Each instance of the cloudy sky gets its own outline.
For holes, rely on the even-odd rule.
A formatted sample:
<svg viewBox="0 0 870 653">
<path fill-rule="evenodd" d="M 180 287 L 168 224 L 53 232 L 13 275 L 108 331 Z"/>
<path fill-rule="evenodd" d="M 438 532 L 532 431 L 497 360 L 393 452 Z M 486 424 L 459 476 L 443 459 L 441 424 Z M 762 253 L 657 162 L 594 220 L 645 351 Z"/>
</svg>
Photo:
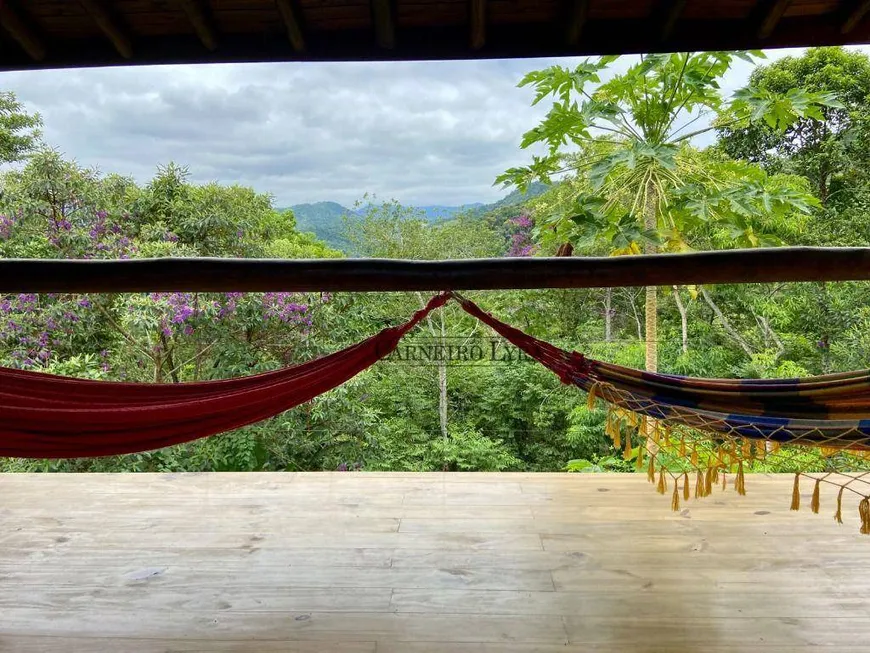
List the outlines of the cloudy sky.
<svg viewBox="0 0 870 653">
<path fill-rule="evenodd" d="M 547 110 L 546 106 L 530 108 L 531 90 L 515 88 L 524 73 L 552 64 L 550 59 L 503 61 L 330 64 L 305 63 L 151 67 L 0 73 L 0 88 L 14 91 L 30 110 L 43 114 L 46 141 L 82 164 L 148 181 L 158 163 L 174 161 L 188 166 L 193 180 L 243 183 L 274 195 L 277 206 L 328 200 L 351 204 L 366 192 L 412 204 L 456 204 L 493 201 L 505 194 L 491 183 L 506 167 L 527 162 L 528 154 L 518 149 L 521 134 L 535 124 Z M 752 67 L 739 62 L 725 81 L 731 91 L 744 84 Z M 786 53 L 769 53 L 773 59 Z"/>
</svg>

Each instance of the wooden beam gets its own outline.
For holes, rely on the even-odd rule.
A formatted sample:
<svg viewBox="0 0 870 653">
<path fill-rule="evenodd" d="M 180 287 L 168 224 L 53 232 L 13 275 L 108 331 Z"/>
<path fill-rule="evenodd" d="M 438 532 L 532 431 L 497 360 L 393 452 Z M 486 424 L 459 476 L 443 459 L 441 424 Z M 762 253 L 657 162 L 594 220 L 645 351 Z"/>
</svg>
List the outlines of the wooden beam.
<svg viewBox="0 0 870 653">
<path fill-rule="evenodd" d="M 860 0 L 851 5 L 848 9 L 845 17 L 840 27 L 840 34 L 846 34 L 852 31 L 870 11 L 870 0 Z"/>
<path fill-rule="evenodd" d="M 273 260 L 253 259 L 175 258 L 103 261 L 87 260 L 0 259 L 0 293 L 39 292 L 125 292 L 188 291 L 193 292 L 260 291 L 411 291 L 618 287 L 702 284 L 870 280 L 870 248 L 826 248 L 800 247 L 595 258 L 513 258 L 431 261 L 367 259 Z"/>
<path fill-rule="evenodd" d="M 486 0 L 470 0 L 470 47 L 475 50 L 481 49 L 485 45 L 486 35 Z"/>
<path fill-rule="evenodd" d="M 756 33 L 756 38 L 761 39 L 765 39 L 771 36 L 792 0 L 770 0 L 759 4 L 760 12 L 760 18 L 758 18 Z"/>
<path fill-rule="evenodd" d="M 202 43 L 208 50 L 213 51 L 217 48 L 217 35 L 210 18 L 206 13 L 198 0 L 177 0 L 184 11 Z"/>
<path fill-rule="evenodd" d="M 371 6 L 372 16 L 376 37 L 376 41 L 379 47 L 385 49 L 393 49 L 395 46 L 395 27 L 393 15 L 392 0 L 371 0 Z"/>
<path fill-rule="evenodd" d="M 295 51 L 300 52 L 304 51 L 306 47 L 300 18 L 297 10 L 294 4 L 293 0 L 276 0 L 276 3 L 287 31 L 288 37 Z"/>
<path fill-rule="evenodd" d="M 656 12 L 657 16 L 658 32 L 658 37 L 660 44 L 669 40 L 684 9 L 688 0 L 662 0 Z"/>
<path fill-rule="evenodd" d="M 102 0 L 78 0 L 82 6 L 92 18 L 99 28 L 112 43 L 119 54 L 126 59 L 132 58 L 133 54 L 133 49 L 131 41 L 125 30 L 121 26 L 109 12 L 103 4 Z"/>
<path fill-rule="evenodd" d="M 590 0 L 571 0 L 566 37 L 568 45 L 577 47 L 580 43 L 583 31 L 588 19 L 589 8 Z"/>
<path fill-rule="evenodd" d="M 31 59 L 38 61 L 44 60 L 47 54 L 47 49 L 40 37 L 32 31 L 18 13 L 9 0 L 0 0 L 0 24 L 18 43 Z"/>
</svg>

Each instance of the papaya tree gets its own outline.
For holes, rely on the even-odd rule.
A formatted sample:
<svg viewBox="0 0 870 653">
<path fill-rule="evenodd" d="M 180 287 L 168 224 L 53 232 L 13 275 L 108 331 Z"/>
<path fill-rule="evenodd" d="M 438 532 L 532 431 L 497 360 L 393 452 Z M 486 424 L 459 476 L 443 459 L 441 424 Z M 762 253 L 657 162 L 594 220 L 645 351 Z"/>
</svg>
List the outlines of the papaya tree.
<svg viewBox="0 0 870 653">
<path fill-rule="evenodd" d="M 718 127 L 763 122 L 777 129 L 786 129 L 797 120 L 822 118 L 821 107 L 839 105 L 831 94 L 792 89 L 782 93 L 748 87 L 726 98 L 719 84 L 736 58 L 751 61 L 761 53 L 706 52 L 647 55 L 624 71 L 602 81 L 616 57 L 610 56 L 584 61 L 573 68 L 554 66 L 527 74 L 518 86 L 531 86 L 535 92 L 534 105 L 550 97 L 554 103 L 542 122 L 523 135 L 521 147 L 543 149 L 527 166 L 511 168 L 497 178 L 496 183 L 524 188 L 536 181 L 547 183 L 566 176 L 580 179 L 573 196 L 539 221 L 543 234 L 556 234 L 572 240 L 580 248 L 604 242 L 612 255 L 689 251 L 695 233 L 703 233 L 708 245 L 717 234 L 731 246 L 755 246 L 775 243 L 763 235 L 766 218 L 782 213 L 807 211 L 813 200 L 806 187 L 798 178 L 767 175 L 764 171 L 731 162 L 727 158 L 698 150 L 692 142 Z M 657 370 L 657 288 L 645 288 L 645 369 Z"/>
</svg>

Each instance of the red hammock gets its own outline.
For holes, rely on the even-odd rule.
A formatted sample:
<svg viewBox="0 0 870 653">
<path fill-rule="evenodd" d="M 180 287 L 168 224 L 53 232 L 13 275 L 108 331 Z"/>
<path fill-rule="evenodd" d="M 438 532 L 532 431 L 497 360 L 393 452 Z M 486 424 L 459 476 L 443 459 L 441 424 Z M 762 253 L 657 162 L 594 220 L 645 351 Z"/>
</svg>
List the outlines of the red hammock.
<svg viewBox="0 0 870 653">
<path fill-rule="evenodd" d="M 95 457 L 145 451 L 190 441 L 230 430 L 268 418 L 301 404 L 342 384 L 391 353 L 401 338 L 433 310 L 444 305 L 450 298 L 450 294 L 441 294 L 431 299 L 427 306 L 402 325 L 388 328 L 355 345 L 309 362 L 276 371 L 235 379 L 190 383 L 168 384 L 127 383 L 84 380 L 0 367 L 0 456 L 39 458 Z"/>
<path fill-rule="evenodd" d="M 574 385 L 630 412 L 698 429 L 784 443 L 795 442 L 845 449 L 870 450 L 870 370 L 802 379 L 760 380 L 699 379 L 643 372 L 590 359 L 546 343 L 500 321 L 453 292 L 435 296 L 405 324 L 388 328 L 358 344 L 313 361 L 273 372 L 230 380 L 174 384 L 140 384 L 82 380 L 0 367 L 0 456 L 43 458 L 93 457 L 151 450 L 216 434 L 269 418 L 335 388 L 393 352 L 400 339 L 431 312 L 455 297 L 466 312 L 484 323 L 559 376 L 564 383 Z"/>
</svg>

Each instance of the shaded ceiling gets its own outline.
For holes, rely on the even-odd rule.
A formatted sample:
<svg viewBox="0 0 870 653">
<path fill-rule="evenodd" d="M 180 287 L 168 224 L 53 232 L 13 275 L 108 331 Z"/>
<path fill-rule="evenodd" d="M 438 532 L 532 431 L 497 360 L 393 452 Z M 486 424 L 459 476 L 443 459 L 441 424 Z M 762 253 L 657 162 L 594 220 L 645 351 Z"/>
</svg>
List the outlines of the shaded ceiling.
<svg viewBox="0 0 870 653">
<path fill-rule="evenodd" d="M 94 65 L 307 60 L 363 60 L 489 58 L 687 50 L 742 49 L 870 42 L 870 0 L 0 0 L 0 70 Z"/>
</svg>

